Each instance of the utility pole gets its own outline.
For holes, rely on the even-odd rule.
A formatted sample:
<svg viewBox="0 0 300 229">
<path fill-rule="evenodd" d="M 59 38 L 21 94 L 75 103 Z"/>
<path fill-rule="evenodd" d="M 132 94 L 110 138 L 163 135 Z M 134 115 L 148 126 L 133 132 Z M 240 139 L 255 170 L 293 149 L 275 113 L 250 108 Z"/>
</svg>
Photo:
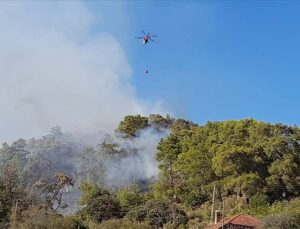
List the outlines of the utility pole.
<svg viewBox="0 0 300 229">
<path fill-rule="evenodd" d="M 212 198 L 212 202 L 211 217 L 211 224 L 215 223 L 214 222 L 214 213 L 215 209 L 214 208 L 215 200 L 216 186 L 217 185 L 214 185 Z"/>
</svg>

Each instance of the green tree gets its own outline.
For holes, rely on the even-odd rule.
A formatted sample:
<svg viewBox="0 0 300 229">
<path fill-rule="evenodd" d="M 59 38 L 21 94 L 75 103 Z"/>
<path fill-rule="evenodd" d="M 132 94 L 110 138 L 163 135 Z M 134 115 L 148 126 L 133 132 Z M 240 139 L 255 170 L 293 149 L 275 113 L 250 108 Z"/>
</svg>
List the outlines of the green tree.
<svg viewBox="0 0 300 229">
<path fill-rule="evenodd" d="M 135 137 L 138 130 L 140 130 L 148 126 L 148 119 L 147 117 L 143 117 L 139 115 L 131 116 L 133 115 L 127 115 L 129 116 L 125 116 L 124 120 L 121 121 L 117 129 L 117 131 L 118 131 L 126 136 L 124 137 Z"/>
<path fill-rule="evenodd" d="M 146 210 L 147 214 L 147 218 L 151 225 L 152 225 L 158 228 L 163 226 L 165 224 L 170 223 L 175 227 L 173 228 L 178 228 L 179 225 L 184 225 L 188 222 L 188 218 L 186 214 L 183 210 L 178 209 L 176 206 L 171 203 L 170 204 L 166 202 L 157 200 L 149 200 L 145 205 L 144 209 Z"/>
<path fill-rule="evenodd" d="M 162 139 L 159 143 L 157 147 L 158 152 L 157 150 L 156 159 L 157 159 L 159 163 L 159 167 L 161 171 L 161 182 L 157 184 L 159 185 L 160 184 L 164 186 L 168 185 L 168 192 L 167 196 L 174 196 L 176 193 L 176 186 L 177 188 L 179 182 L 181 181 L 177 178 L 179 178 L 175 172 L 174 167 L 174 165 L 178 157 L 178 156 L 181 152 L 181 147 L 180 142 L 176 135 L 172 134 L 170 134 L 166 139 Z"/>
<path fill-rule="evenodd" d="M 296 196 L 300 194 L 300 183 L 298 179 L 297 179 L 300 175 L 300 163 L 299 156 L 292 154 L 286 153 L 282 159 L 278 159 L 273 162 L 269 167 L 269 171 L 270 175 L 266 180 L 267 180 L 269 190 L 273 191 L 278 198 L 282 197 L 283 198 L 289 196 Z"/>
<path fill-rule="evenodd" d="M 249 203 L 249 207 L 252 208 L 257 209 L 261 207 L 269 206 L 268 197 L 266 194 L 261 193 L 257 193 L 257 194 L 251 197 Z"/>
<path fill-rule="evenodd" d="M 262 193 L 258 193 L 256 194 L 250 198 L 249 203 L 249 207 L 251 215 L 255 215 L 260 217 L 265 215 L 268 214 L 270 207 L 269 201 L 267 195 Z"/>
<path fill-rule="evenodd" d="M 29 208 L 29 207 L 33 202 L 27 191 L 21 186 L 20 177 L 18 174 L 17 168 L 15 164 L 8 164 L 1 168 L 0 187 L 0 221 L 8 222 L 9 218 L 9 215 L 13 213 L 16 215 L 15 218 L 23 211 Z"/>
<path fill-rule="evenodd" d="M 204 202 L 207 197 L 207 193 L 206 186 L 214 180 L 215 176 L 212 169 L 212 155 L 209 151 L 206 145 L 207 139 L 207 135 L 203 128 L 199 127 L 195 127 L 181 142 L 182 148 L 182 153 L 178 155 L 178 157 L 175 163 L 175 170 L 177 174 L 181 177 L 182 182 L 180 188 L 182 192 L 182 197 L 184 202 L 189 206 L 195 206 Z"/>
<path fill-rule="evenodd" d="M 21 139 L 15 141 L 10 145 L 6 143 L 3 143 L 2 147 L 0 150 L 0 165 L 3 166 L 7 164 L 14 164 L 20 174 L 23 170 L 28 160 L 27 156 L 29 153 L 26 149 L 26 144 L 25 140 L 21 138 Z"/>
<path fill-rule="evenodd" d="M 111 219 L 116 218 L 122 218 L 125 214 L 125 213 L 116 197 L 112 195 L 109 191 L 101 188 L 97 184 L 93 183 L 83 182 L 80 185 L 80 191 L 83 193 L 80 199 L 80 203 L 85 206 L 80 213 L 85 217 L 90 218 L 95 221 L 100 222 Z"/>
<path fill-rule="evenodd" d="M 272 124 L 260 122 L 252 119 L 248 119 L 219 122 L 209 122 L 203 126 L 198 126 L 184 120 L 178 119 L 172 124 L 170 136 L 160 142 L 157 148 L 157 158 L 160 163 L 160 174 L 158 183 L 154 187 L 155 193 L 158 193 L 165 197 L 171 198 L 176 192 L 177 198 L 184 202 L 191 198 L 188 193 L 197 193 L 201 196 L 205 196 L 209 197 L 214 183 L 219 183 L 223 196 L 234 195 L 249 198 L 259 192 L 262 192 L 270 196 L 270 202 L 281 198 L 285 199 L 298 196 L 300 188 L 300 131 L 298 127 L 291 127 L 280 124 Z"/>
<path fill-rule="evenodd" d="M 99 192 L 102 190 L 100 188 L 97 184 L 93 183 L 85 182 L 81 182 L 80 186 L 79 188 L 82 193 L 81 197 L 80 198 L 80 202 L 82 205 L 86 205 L 90 199 L 94 196 Z"/>
<path fill-rule="evenodd" d="M 165 117 L 162 116 L 158 114 L 150 114 L 148 118 L 148 121 L 149 125 L 158 129 L 164 128 L 162 129 L 170 128 L 173 123 L 174 123 L 174 119 L 173 119 L 168 115 Z"/>
<path fill-rule="evenodd" d="M 122 208 L 128 210 L 143 204 L 144 202 L 142 193 L 140 193 L 137 185 L 131 185 L 133 186 L 126 187 L 119 190 L 117 194 L 118 201 L 119 201 Z"/>
<path fill-rule="evenodd" d="M 145 221 L 147 218 L 147 211 L 144 206 L 144 205 L 140 206 L 137 206 L 129 210 L 125 217 L 126 219 L 133 220 L 141 222 L 141 221 Z"/>
<path fill-rule="evenodd" d="M 115 218 L 122 218 L 125 214 L 116 198 L 110 194 L 107 190 L 102 190 L 100 189 L 90 197 L 87 201 L 86 207 L 84 207 L 83 212 L 85 212 L 87 216 L 98 222 L 102 222 L 103 220 L 107 220 Z"/>
</svg>

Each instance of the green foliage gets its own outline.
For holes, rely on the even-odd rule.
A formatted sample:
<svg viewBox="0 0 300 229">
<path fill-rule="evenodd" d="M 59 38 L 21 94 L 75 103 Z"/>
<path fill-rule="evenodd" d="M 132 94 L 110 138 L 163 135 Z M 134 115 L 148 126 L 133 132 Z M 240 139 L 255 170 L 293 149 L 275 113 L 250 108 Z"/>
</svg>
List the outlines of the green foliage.
<svg viewBox="0 0 300 229">
<path fill-rule="evenodd" d="M 270 204 L 266 203 L 265 197 L 260 197 L 256 196 L 258 197 L 252 197 L 258 202 L 260 202 L 260 204 L 254 204 L 258 207 L 250 207 L 250 205 L 254 205 L 253 203 L 248 206 L 249 207 L 244 207 L 244 209 L 240 209 L 240 213 L 242 211 L 260 218 L 264 217 L 268 215 L 282 213 L 288 213 L 298 215 L 300 216 L 300 198 L 295 198 L 288 201 L 289 200 L 275 201 L 274 203 Z"/>
<path fill-rule="evenodd" d="M 10 208 L 11 207 L 6 204 L 7 200 L 7 198 L 4 184 L 2 180 L 0 180 L 0 222 L 6 221 L 7 220 L 10 209 Z M 1 223 L 0 225 L 1 227 Z"/>
<path fill-rule="evenodd" d="M 299 229 L 300 227 L 300 215 L 297 215 L 289 213 L 277 213 L 279 214 L 269 215 L 267 216 L 260 221 L 262 221 L 258 228 L 259 229 Z"/>
<path fill-rule="evenodd" d="M 174 214 L 175 221 L 174 219 L 174 222 L 172 218 L 172 224 L 174 227 L 175 228 L 184 228 L 184 225 L 186 225 L 188 221 L 188 218 L 185 212 L 186 211 L 184 211 L 180 209 L 175 209 L 175 212 L 171 214 Z"/>
<path fill-rule="evenodd" d="M 193 127 L 197 126 L 197 125 L 190 121 L 189 121 L 182 119 L 178 119 L 172 124 L 171 129 L 171 133 L 178 136 L 185 135 L 187 131 L 192 129 Z"/>
<path fill-rule="evenodd" d="M 211 202 L 205 202 L 198 208 L 190 212 L 189 213 L 189 217 L 193 219 L 197 219 L 202 222 L 208 222 L 210 221 L 211 211 Z"/>
<path fill-rule="evenodd" d="M 143 197 L 142 193 L 140 193 L 138 188 L 137 185 L 131 185 L 133 186 L 126 187 L 122 189 L 119 190 L 117 194 L 118 201 L 119 201 L 122 208 L 129 210 L 144 203 Z"/>
<path fill-rule="evenodd" d="M 157 227 L 161 227 L 165 224 L 168 223 L 172 223 L 174 227 L 174 228 L 178 228 L 178 226 L 182 224 L 186 224 L 188 222 L 188 218 L 186 214 L 183 210 L 178 209 L 174 204 L 169 203 L 169 204 L 163 201 L 155 200 L 149 200 L 145 205 L 145 209 L 147 213 L 147 219 L 150 223 L 152 225 Z"/>
<path fill-rule="evenodd" d="M 269 210 L 267 209 L 270 209 L 270 205 L 268 201 L 268 196 L 265 194 L 261 193 L 257 193 L 257 194 L 251 197 L 249 203 L 249 211 L 250 211 L 252 215 L 261 216 L 266 215 Z"/>
<path fill-rule="evenodd" d="M 137 186 L 133 185 L 134 186 L 124 188 L 119 190 L 116 197 L 112 195 L 109 191 L 102 189 L 96 184 L 86 182 L 82 182 L 79 189 L 83 192 L 80 200 L 82 204 L 87 206 L 83 209 L 83 213 L 87 215 L 86 216 L 91 218 L 97 222 L 101 222 L 104 220 L 108 220 L 114 218 L 120 218 L 124 216 L 127 211 L 143 203 L 143 196 L 139 192 Z"/>
<path fill-rule="evenodd" d="M 257 209 L 261 207 L 269 206 L 268 197 L 266 194 L 261 193 L 257 193 L 257 194 L 251 197 L 249 203 L 249 207 L 255 209 Z"/>
<path fill-rule="evenodd" d="M 183 200 L 186 205 L 193 208 L 199 206 L 205 202 L 207 201 L 207 196 L 201 192 L 197 192 L 193 191 L 189 193 L 187 193 L 183 196 Z"/>
<path fill-rule="evenodd" d="M 166 224 L 171 224 L 175 227 L 172 228 L 178 228 L 180 224 L 181 225 L 185 225 L 187 223 L 188 219 L 188 218 L 185 212 L 177 207 L 174 203 L 168 203 L 164 201 L 152 199 L 152 200 L 147 201 L 147 203 L 143 206 L 138 206 L 134 208 L 133 208 L 126 214 L 125 218 L 132 220 L 139 221 L 143 221 L 145 220 L 149 222 L 152 226 L 157 228 L 162 226 Z"/>
<path fill-rule="evenodd" d="M 190 193 L 196 193 L 211 198 L 213 184 L 217 183 L 221 186 L 220 191 L 223 196 L 228 196 L 235 195 L 246 198 L 249 198 L 258 193 L 262 193 L 268 195 L 270 202 L 281 199 L 286 199 L 298 196 L 300 191 L 300 132 L 298 127 L 291 127 L 279 124 L 274 125 L 256 121 L 252 119 L 246 119 L 237 121 L 209 122 L 203 126 L 194 125 L 184 120 L 176 120 L 171 128 L 171 133 L 168 138 L 161 141 L 157 147 L 157 158 L 160 163 L 161 172 L 158 183 L 154 187 L 154 193 L 159 193 L 162 198 L 172 198 L 175 194 L 178 201 L 190 205 Z"/>
<path fill-rule="evenodd" d="M 79 188 L 82 193 L 81 197 L 80 198 L 80 202 L 82 205 L 86 205 L 90 199 L 94 196 L 100 191 L 100 187 L 97 184 L 93 183 L 85 182 L 81 182 L 80 186 Z"/>
<path fill-rule="evenodd" d="M 118 144 L 114 143 L 105 143 L 105 142 L 101 144 L 102 149 L 104 154 L 105 155 L 111 158 L 117 158 L 115 159 L 123 158 L 129 155 L 129 152 L 128 152 L 123 149 L 119 149 L 119 148 Z"/>
<path fill-rule="evenodd" d="M 187 228 L 192 229 L 205 229 L 205 228 L 207 225 L 207 223 L 202 221 L 199 221 L 199 219 L 192 219 L 194 220 L 189 220 L 187 227 Z"/>
<path fill-rule="evenodd" d="M 26 148 L 26 144 L 25 140 L 21 138 L 21 139 L 15 141 L 10 145 L 6 143 L 3 143 L 2 147 L 0 150 L 0 165 L 8 164 L 12 164 L 13 163 L 17 168 L 19 172 L 21 171 L 27 161 L 26 155 L 29 153 L 25 148 Z"/>
<path fill-rule="evenodd" d="M 290 195 L 298 195 L 300 191 L 300 187 L 299 180 L 297 180 L 297 178 L 299 174 L 299 155 L 292 154 L 286 153 L 281 159 L 277 159 L 270 165 L 269 170 L 270 176 L 266 179 L 269 187 L 275 189 L 273 190 L 283 189 L 281 190 L 285 192 L 285 195 L 289 194 Z"/>
<path fill-rule="evenodd" d="M 167 139 L 162 139 L 159 143 L 157 147 L 157 149 L 158 151 L 156 156 L 158 161 L 161 162 L 159 167 L 164 171 L 171 170 L 174 163 L 176 161 L 178 156 L 181 152 L 181 146 L 179 140 L 176 136 L 176 135 L 171 134 Z"/>
<path fill-rule="evenodd" d="M 240 213 L 247 213 L 261 218 L 270 215 L 263 220 L 263 228 L 267 228 L 294 227 L 300 213 L 300 128 L 280 124 L 272 124 L 260 122 L 252 119 L 235 120 L 219 122 L 209 122 L 202 126 L 197 125 L 187 120 L 164 117 L 158 114 L 152 114 L 148 118 L 137 115 L 124 117 L 117 129 L 123 136 L 131 138 L 138 137 L 139 131 L 152 126 L 156 132 L 170 128 L 170 135 L 161 140 L 157 146 L 156 158 L 159 164 L 160 173 L 150 192 L 141 193 L 137 186 L 121 188 L 115 195 L 101 188 L 95 183 L 104 184 L 111 161 L 116 162 L 135 154 L 136 148 L 132 147 L 132 151 L 121 148 L 113 138 L 108 137 L 96 148 L 87 147 L 85 151 L 80 153 L 83 159 L 78 170 L 74 172 L 74 166 L 60 158 L 67 158 L 74 153 L 74 142 L 65 144 L 62 139 L 66 137 L 59 127 L 54 127 L 48 135 L 39 140 L 26 141 L 21 139 L 11 144 L 4 144 L 0 150 L 1 177 L 0 182 L 0 220 L 7 222 L 11 219 L 12 226 L 23 228 L 47 228 L 49 224 L 53 228 L 87 227 L 92 228 L 134 228 L 163 227 L 179 228 L 186 224 L 189 216 L 190 220 L 189 227 L 201 228 L 209 221 L 213 186 L 217 187 L 215 208 L 221 208 L 221 200 L 225 201 L 225 211 L 228 216 Z M 75 218 L 61 217 L 53 210 L 62 205 L 62 194 L 66 186 L 73 183 L 70 178 L 60 173 L 56 178 L 51 177 L 58 171 L 71 171 L 67 174 L 79 176 L 78 180 L 88 180 L 96 183 L 82 182 L 80 188 L 82 195 L 80 199 L 83 209 Z M 40 205 L 29 197 L 24 187 L 26 180 L 28 190 L 34 186 L 45 195 L 47 204 L 53 211 L 43 212 L 40 208 L 28 209 L 31 204 Z M 178 206 L 185 207 L 189 212 L 188 217 Z M 126 215 L 126 220 L 118 220 Z"/>
<path fill-rule="evenodd" d="M 20 177 L 18 173 L 17 168 L 15 164 L 8 164 L 1 167 L 0 180 L 0 221 L 7 222 L 11 213 L 14 211 L 15 215 L 16 215 L 23 211 L 27 210 L 32 203 L 32 200 L 27 191 L 21 186 Z M 17 209 L 13 209 L 16 208 L 17 206 Z"/>
<path fill-rule="evenodd" d="M 122 133 L 125 134 L 126 137 L 132 137 L 136 136 L 136 132 L 148 126 L 148 119 L 147 117 L 143 117 L 139 115 L 131 116 L 130 114 L 129 116 L 125 116 L 124 120 L 120 122 L 119 126 L 118 126 L 117 130 Z"/>
<path fill-rule="evenodd" d="M 150 114 L 148 118 L 148 121 L 149 125 L 158 129 L 163 129 L 170 128 L 170 126 L 174 123 L 174 119 L 172 119 L 168 114 L 164 119 L 164 117 L 158 114 Z"/>
<path fill-rule="evenodd" d="M 88 198 L 87 202 L 86 207 L 84 207 L 83 211 L 87 216 L 88 217 L 96 221 L 97 222 L 102 222 L 103 220 L 107 220 L 115 218 L 120 218 L 124 216 L 124 213 L 119 203 L 114 196 L 113 196 L 106 190 L 102 190 L 100 189 L 89 198 Z"/>
<path fill-rule="evenodd" d="M 22 212 L 21 217 L 18 221 L 11 220 L 11 224 L 10 228 L 13 229 L 51 229 L 55 228 L 66 229 L 76 229 L 78 228 L 76 222 L 74 221 L 70 218 L 65 218 L 61 215 L 58 214 L 54 212 L 48 211 L 44 209 L 38 208 L 34 208 L 34 207 Z"/>
<path fill-rule="evenodd" d="M 138 222 L 127 220 L 111 219 L 113 220 L 108 220 L 104 221 L 100 224 L 92 223 L 89 224 L 89 229 L 151 229 L 152 227 L 146 222 Z"/>
<path fill-rule="evenodd" d="M 300 215 L 300 197 L 296 198 L 295 198 L 288 201 L 288 203 L 286 203 L 286 211 L 292 213 L 299 215 Z"/>
<path fill-rule="evenodd" d="M 178 178 L 174 169 L 174 165 L 176 161 L 178 156 L 181 152 L 181 147 L 180 142 L 176 135 L 172 134 L 170 134 L 167 139 L 162 139 L 159 143 L 157 147 L 157 150 L 156 159 L 160 162 L 159 167 L 161 171 L 162 179 L 165 181 L 160 184 L 168 186 L 167 192 L 164 192 L 164 188 L 160 190 L 168 196 L 171 197 L 177 193 L 176 188 L 179 182 Z"/>
<path fill-rule="evenodd" d="M 257 174 L 251 173 L 245 173 L 238 176 L 229 176 L 223 179 L 221 183 L 224 188 L 225 192 L 229 193 L 233 191 L 235 193 L 239 196 L 242 196 L 249 197 L 257 193 L 259 189 L 261 181 L 259 176 Z"/>
<path fill-rule="evenodd" d="M 151 200 L 147 202 L 145 206 L 145 210 L 147 211 L 147 218 L 150 222 L 150 224 L 157 227 L 161 227 L 168 222 L 172 221 L 171 220 L 170 215 L 171 217 L 171 213 L 167 203 L 161 201 L 155 200 Z"/>
<path fill-rule="evenodd" d="M 132 220 L 140 221 L 144 221 L 146 219 L 147 215 L 147 211 L 144 206 L 137 206 L 135 207 L 130 210 L 129 211 L 126 215 L 125 218 Z"/>
</svg>

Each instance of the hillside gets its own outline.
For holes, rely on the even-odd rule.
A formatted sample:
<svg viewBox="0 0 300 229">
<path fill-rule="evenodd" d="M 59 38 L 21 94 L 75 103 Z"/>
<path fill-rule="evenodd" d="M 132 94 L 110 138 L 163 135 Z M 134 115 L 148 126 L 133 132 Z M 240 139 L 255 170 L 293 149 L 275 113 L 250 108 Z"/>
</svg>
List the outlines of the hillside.
<svg viewBox="0 0 300 229">
<path fill-rule="evenodd" d="M 54 228 L 58 225 L 62 228 L 110 228 L 147 228 L 168 225 L 172 228 L 184 227 L 193 228 L 201 228 L 209 222 L 213 189 L 216 188 L 215 208 L 221 208 L 224 201 L 226 216 L 244 212 L 256 216 L 266 222 L 270 221 L 268 214 L 279 214 L 276 219 L 295 219 L 295 229 L 299 227 L 300 207 L 300 127 L 281 124 L 272 124 L 249 119 L 214 122 L 208 122 L 204 125 L 199 125 L 187 120 L 153 114 L 148 117 L 137 115 L 124 117 L 113 134 L 99 132 L 95 135 L 83 135 L 63 132 L 58 126 L 52 128 L 48 134 L 38 139 L 19 139 L 10 144 L 4 143 L 0 150 L 1 177 L 0 184 L 0 221 L 2 226 L 6 225 L 12 228 Z"/>
</svg>

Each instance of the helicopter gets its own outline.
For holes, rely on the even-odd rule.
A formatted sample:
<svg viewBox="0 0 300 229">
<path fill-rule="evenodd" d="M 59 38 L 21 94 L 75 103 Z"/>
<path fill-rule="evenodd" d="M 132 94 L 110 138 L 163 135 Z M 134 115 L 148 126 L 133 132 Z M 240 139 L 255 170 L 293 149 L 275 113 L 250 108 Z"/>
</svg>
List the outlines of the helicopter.
<svg viewBox="0 0 300 229">
<path fill-rule="evenodd" d="M 142 29 L 142 32 L 144 35 L 145 36 L 135 37 L 135 39 L 143 39 L 143 44 L 146 44 L 150 42 L 148 41 L 155 41 L 151 38 L 154 37 L 158 37 L 155 35 L 150 35 L 150 32 L 149 32 L 146 34 Z"/>
</svg>

